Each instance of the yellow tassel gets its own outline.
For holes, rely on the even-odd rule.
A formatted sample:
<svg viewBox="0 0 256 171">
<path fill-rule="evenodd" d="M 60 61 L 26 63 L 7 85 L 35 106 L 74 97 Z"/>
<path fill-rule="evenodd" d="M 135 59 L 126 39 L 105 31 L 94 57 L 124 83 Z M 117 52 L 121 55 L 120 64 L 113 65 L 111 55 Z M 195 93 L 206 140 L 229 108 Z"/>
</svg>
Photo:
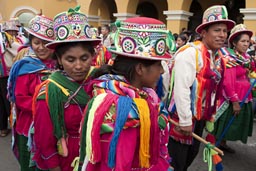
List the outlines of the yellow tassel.
<svg viewBox="0 0 256 171">
<path fill-rule="evenodd" d="M 150 113 L 148 105 L 146 101 L 147 100 L 136 98 L 133 99 L 137 106 L 139 114 L 140 122 L 140 143 L 139 154 L 140 166 L 144 168 L 149 168 L 150 164 L 149 162 L 150 154 L 149 155 L 150 149 L 149 145 L 150 143 L 150 128 L 151 124 L 150 119 Z"/>
<path fill-rule="evenodd" d="M 78 171 L 79 166 L 79 162 L 80 158 L 79 157 L 75 157 L 75 158 L 72 163 L 71 166 L 74 168 L 73 171 Z"/>
<path fill-rule="evenodd" d="M 67 91 L 69 90 L 65 88 L 55 81 L 49 78 L 48 80 L 53 83 L 62 90 L 63 93 L 67 96 L 69 96 L 71 94 Z"/>
</svg>

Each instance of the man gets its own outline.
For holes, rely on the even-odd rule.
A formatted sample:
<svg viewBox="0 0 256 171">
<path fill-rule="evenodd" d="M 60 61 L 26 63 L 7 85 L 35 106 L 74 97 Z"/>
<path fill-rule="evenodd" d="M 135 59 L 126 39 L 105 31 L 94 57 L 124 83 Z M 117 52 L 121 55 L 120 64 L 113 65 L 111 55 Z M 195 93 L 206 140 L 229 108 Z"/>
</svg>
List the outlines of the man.
<svg viewBox="0 0 256 171">
<path fill-rule="evenodd" d="M 202 41 L 197 41 L 193 43 L 190 43 L 179 49 L 174 58 L 175 62 L 173 71 L 174 73 L 174 86 L 172 100 L 174 98 L 175 106 L 170 105 L 169 109 L 172 119 L 179 123 L 179 127 L 171 125 L 169 142 L 168 146 L 170 155 L 172 159 L 171 165 L 174 167 L 175 171 L 186 171 L 198 153 L 200 144 L 197 140 L 193 140 L 191 134 L 193 132 L 200 136 L 202 135 L 203 129 L 206 123 L 210 123 L 213 119 L 212 116 L 215 111 L 216 100 L 215 96 L 218 95 L 218 89 L 220 85 L 224 67 L 223 61 L 218 54 L 218 50 L 223 47 L 226 40 L 228 31 L 236 24 L 227 18 L 227 11 L 225 6 L 217 5 L 209 8 L 204 12 L 202 24 L 197 27 L 196 32 L 200 34 L 202 38 Z"/>
<path fill-rule="evenodd" d="M 103 45 L 107 48 L 111 47 L 111 46 L 113 43 L 113 41 L 110 34 L 110 27 L 107 25 L 103 25 L 101 28 L 102 37 Z"/>
</svg>

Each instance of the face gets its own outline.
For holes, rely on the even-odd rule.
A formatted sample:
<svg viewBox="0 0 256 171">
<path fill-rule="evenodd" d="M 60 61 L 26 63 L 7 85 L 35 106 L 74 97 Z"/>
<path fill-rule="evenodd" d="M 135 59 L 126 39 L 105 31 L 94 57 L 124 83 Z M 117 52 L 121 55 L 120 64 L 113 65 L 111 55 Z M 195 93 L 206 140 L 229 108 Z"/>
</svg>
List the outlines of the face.
<svg viewBox="0 0 256 171">
<path fill-rule="evenodd" d="M 240 40 L 239 38 L 238 42 L 234 43 L 233 44 L 236 51 L 241 54 L 245 53 L 249 47 L 250 43 L 250 39 L 249 35 L 245 34 L 242 34 Z"/>
<path fill-rule="evenodd" d="M 101 29 L 101 33 L 104 35 L 108 34 L 108 31 L 106 27 L 102 27 Z"/>
<path fill-rule="evenodd" d="M 52 50 L 47 48 L 45 45 L 50 42 L 43 40 L 36 37 L 33 37 L 31 41 L 31 45 L 34 52 L 37 57 L 42 60 L 45 60 L 50 58 L 53 52 Z"/>
<path fill-rule="evenodd" d="M 58 57 L 58 60 L 59 64 L 63 66 L 63 70 L 67 73 L 67 75 L 76 81 L 83 81 L 86 77 L 90 69 L 91 64 L 92 60 L 92 55 L 89 51 L 84 48 L 81 47 L 81 45 L 76 46 L 72 47 L 65 52 L 61 57 Z"/>
<path fill-rule="evenodd" d="M 227 37 L 227 25 L 222 23 L 218 24 L 214 24 L 209 26 L 208 30 L 202 30 L 201 34 L 202 38 L 202 41 L 206 46 L 209 50 L 215 51 L 224 46 L 225 41 Z"/>
<path fill-rule="evenodd" d="M 154 87 L 156 87 L 161 74 L 165 73 L 164 72 L 164 70 L 162 66 L 161 61 L 158 61 L 152 65 L 145 67 L 147 66 L 143 66 L 142 68 L 141 81 L 142 87 L 156 88 Z"/>
<path fill-rule="evenodd" d="M 180 37 L 178 37 L 176 43 L 177 43 L 177 47 L 180 47 L 184 45 L 185 44 L 185 40 L 184 42 Z"/>
</svg>

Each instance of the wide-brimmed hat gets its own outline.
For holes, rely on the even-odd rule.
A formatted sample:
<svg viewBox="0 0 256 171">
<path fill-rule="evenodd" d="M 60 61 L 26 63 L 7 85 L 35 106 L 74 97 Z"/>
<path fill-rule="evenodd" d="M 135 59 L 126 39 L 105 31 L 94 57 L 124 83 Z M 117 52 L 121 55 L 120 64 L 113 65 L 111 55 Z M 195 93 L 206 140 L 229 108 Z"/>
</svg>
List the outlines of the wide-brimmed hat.
<svg viewBox="0 0 256 171">
<path fill-rule="evenodd" d="M 101 39 L 93 38 L 93 33 L 88 23 L 88 19 L 86 15 L 80 12 L 80 6 L 78 6 L 73 9 L 72 8 L 67 11 L 68 12 L 63 12 L 59 14 L 54 17 L 54 24 L 55 40 L 52 42 L 47 44 L 46 47 L 50 48 L 51 49 L 55 49 L 55 47 L 63 43 L 72 42 L 92 42 L 94 46 L 95 45 L 99 44 L 101 41 Z"/>
<path fill-rule="evenodd" d="M 35 17 L 31 19 L 28 25 L 28 27 L 24 28 L 28 33 L 34 36 L 43 40 L 49 41 L 50 42 L 54 40 L 53 24 L 53 20 L 42 15 L 36 15 Z"/>
<path fill-rule="evenodd" d="M 3 31 L 10 31 L 14 30 L 15 31 L 19 31 L 18 24 L 20 24 L 19 20 L 17 19 L 19 18 L 12 18 L 9 20 L 4 22 L 3 25 Z"/>
<path fill-rule="evenodd" d="M 166 29 L 166 25 L 162 22 L 158 20 L 152 18 L 142 17 L 133 17 L 135 18 L 130 18 L 120 22 L 116 22 L 117 28 L 114 41 L 115 47 L 109 50 L 115 54 L 129 57 L 145 59 L 154 60 L 160 60 L 172 58 L 169 52 L 175 52 L 175 41 L 170 31 Z"/>
<path fill-rule="evenodd" d="M 227 25 L 227 27 L 228 31 L 232 29 L 234 27 L 235 23 L 235 22 L 229 19 L 228 18 L 228 13 L 226 7 L 223 5 L 214 5 L 216 6 L 212 6 L 205 10 L 204 14 L 203 15 L 202 24 L 201 24 L 196 28 L 196 32 L 199 33 L 207 26 L 218 23 L 223 23 Z"/>
<path fill-rule="evenodd" d="M 242 24 L 239 24 L 237 25 L 231 30 L 230 35 L 228 39 L 229 44 L 231 44 L 235 37 L 236 37 L 241 34 L 245 34 L 249 35 L 250 39 L 252 37 L 253 33 L 253 32 L 247 29 L 246 25 Z"/>
</svg>

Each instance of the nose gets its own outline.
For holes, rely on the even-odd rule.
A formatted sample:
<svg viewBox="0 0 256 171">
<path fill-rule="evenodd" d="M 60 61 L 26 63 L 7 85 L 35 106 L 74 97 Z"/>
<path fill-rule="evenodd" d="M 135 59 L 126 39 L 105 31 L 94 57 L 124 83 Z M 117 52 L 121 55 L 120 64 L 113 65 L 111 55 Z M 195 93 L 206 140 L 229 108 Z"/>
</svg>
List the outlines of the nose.
<svg viewBox="0 0 256 171">
<path fill-rule="evenodd" d="M 45 45 L 46 44 L 40 43 L 39 48 L 39 49 L 43 49 L 46 48 Z"/>
<path fill-rule="evenodd" d="M 221 32 L 220 30 L 220 36 L 223 37 L 227 37 L 227 32 L 222 30 Z"/>
<path fill-rule="evenodd" d="M 80 70 L 82 67 L 82 62 L 79 60 L 77 60 L 75 64 L 75 69 Z"/>
<path fill-rule="evenodd" d="M 249 40 L 248 42 L 247 40 L 245 43 L 246 46 L 249 46 L 250 44 Z"/>
</svg>

